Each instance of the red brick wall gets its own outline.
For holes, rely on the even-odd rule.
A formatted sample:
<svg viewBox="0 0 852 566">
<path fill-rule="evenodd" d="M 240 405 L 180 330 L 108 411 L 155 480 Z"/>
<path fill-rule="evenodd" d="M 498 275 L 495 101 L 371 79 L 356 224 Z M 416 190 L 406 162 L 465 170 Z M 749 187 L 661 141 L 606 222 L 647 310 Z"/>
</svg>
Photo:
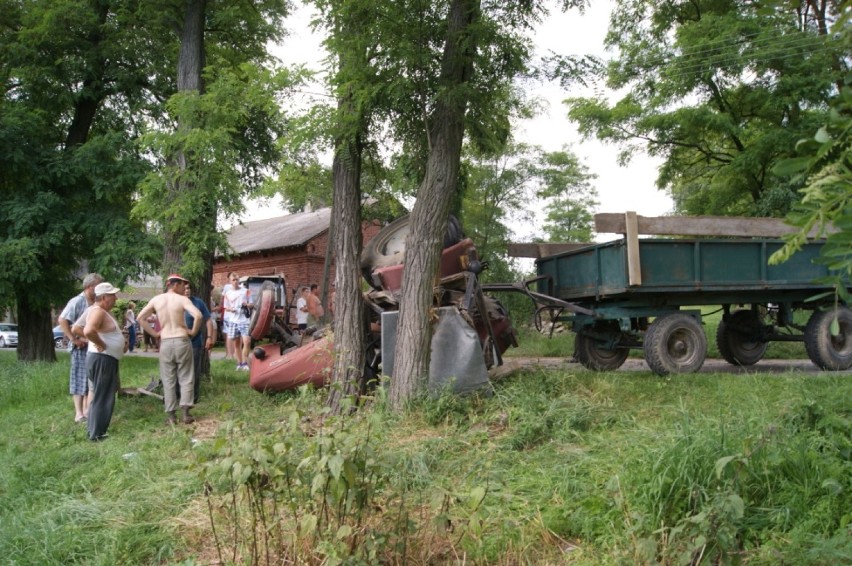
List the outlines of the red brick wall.
<svg viewBox="0 0 852 566">
<path fill-rule="evenodd" d="M 213 287 L 221 289 L 227 282 L 227 274 L 232 271 L 240 276 L 284 274 L 287 287 L 288 299 L 292 298 L 293 289 L 301 285 L 319 284 L 321 293 L 324 287 L 323 274 L 326 250 L 328 242 L 328 230 L 315 238 L 309 240 L 305 246 L 255 252 L 232 257 L 227 260 L 220 258 L 214 262 Z M 365 244 L 380 231 L 381 226 L 375 223 L 364 223 L 362 234 Z M 329 284 L 334 281 L 335 271 L 333 261 L 330 269 Z"/>
</svg>

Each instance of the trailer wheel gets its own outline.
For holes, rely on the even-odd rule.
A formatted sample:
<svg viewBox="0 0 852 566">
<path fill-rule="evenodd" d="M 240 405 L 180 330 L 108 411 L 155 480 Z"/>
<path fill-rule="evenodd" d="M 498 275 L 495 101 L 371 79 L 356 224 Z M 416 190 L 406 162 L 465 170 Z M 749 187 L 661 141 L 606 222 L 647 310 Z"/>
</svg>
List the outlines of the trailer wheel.
<svg viewBox="0 0 852 566">
<path fill-rule="evenodd" d="M 707 349 L 707 340 L 702 326 L 691 316 L 684 313 L 676 312 L 659 317 L 652 323 L 646 334 L 644 342 L 644 351 L 645 359 L 652 371 L 658 375 L 666 375 L 672 373 L 691 373 L 699 370 L 705 360 Z"/>
<path fill-rule="evenodd" d="M 806 350 L 813 363 L 822 369 L 829 370 L 845 370 L 852 367 L 852 310 L 846 307 L 824 311 L 814 311 L 806 326 L 804 334 Z M 832 335 L 831 327 L 836 314 L 839 330 L 838 335 Z"/>
<path fill-rule="evenodd" d="M 596 371 L 609 371 L 617 369 L 623 364 L 628 355 L 628 349 L 624 348 L 609 349 L 603 348 L 600 342 L 590 337 L 583 333 L 578 333 L 575 337 L 575 355 L 577 359 L 582 365 L 588 369 Z"/>
<path fill-rule="evenodd" d="M 371 276 L 373 271 L 378 268 L 403 264 L 405 252 L 405 241 L 410 228 L 410 215 L 406 215 L 393 221 L 386 226 L 365 245 L 361 254 L 360 261 L 361 270 L 364 278 L 371 286 L 375 286 Z M 443 247 L 446 248 L 458 243 L 464 238 L 462 229 L 459 220 L 454 216 L 450 214 L 444 238 Z"/>
<path fill-rule="evenodd" d="M 727 322 L 721 321 L 717 329 L 716 342 L 721 355 L 730 364 L 741 366 L 750 366 L 760 361 L 763 357 L 768 346 L 767 342 L 760 341 L 756 338 L 759 334 L 762 324 L 758 312 L 751 310 L 738 310 L 731 314 Z"/>
</svg>

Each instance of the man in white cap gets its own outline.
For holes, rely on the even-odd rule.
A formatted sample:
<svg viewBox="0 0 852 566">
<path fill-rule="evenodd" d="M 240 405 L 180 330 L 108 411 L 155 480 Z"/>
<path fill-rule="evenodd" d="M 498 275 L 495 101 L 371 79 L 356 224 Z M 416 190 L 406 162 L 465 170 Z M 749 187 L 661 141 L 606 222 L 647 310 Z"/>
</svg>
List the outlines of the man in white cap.
<svg viewBox="0 0 852 566">
<path fill-rule="evenodd" d="M 69 387 L 69 391 L 72 396 L 75 409 L 75 422 L 85 422 L 88 408 L 87 399 L 88 390 L 87 381 L 86 357 L 88 346 L 86 339 L 72 333 L 72 326 L 80 317 L 95 301 L 94 287 L 104 279 L 97 273 L 89 273 L 83 280 L 83 291 L 68 302 L 58 318 L 58 323 L 71 345 L 71 357 Z"/>
<path fill-rule="evenodd" d="M 92 383 L 93 393 L 88 414 L 88 438 L 92 441 L 99 441 L 105 439 L 114 409 L 115 399 L 119 383 L 119 362 L 128 347 L 120 325 L 110 313 L 116 301 L 116 294 L 120 291 L 108 282 L 97 284 L 94 289 L 95 301 L 88 311 L 83 333 L 89 341 L 86 362 L 88 379 Z"/>
<path fill-rule="evenodd" d="M 180 397 L 179 404 L 183 411 L 183 422 L 188 425 L 196 420 L 190 415 L 194 395 L 193 384 L 193 354 L 191 340 L 200 330 L 203 317 L 201 312 L 184 293 L 188 280 L 177 274 L 171 274 L 166 279 L 167 291 L 152 298 L 139 314 L 137 319 L 144 330 L 156 338 L 160 338 L 160 355 L 159 359 L 160 377 L 163 384 L 167 424 L 173 425 L 177 422 L 175 413 L 178 405 L 175 385 L 179 384 Z M 159 332 L 147 322 L 147 318 L 152 312 L 157 314 L 160 325 Z M 193 327 L 189 330 L 185 323 L 185 313 L 189 313 L 193 318 Z"/>
</svg>

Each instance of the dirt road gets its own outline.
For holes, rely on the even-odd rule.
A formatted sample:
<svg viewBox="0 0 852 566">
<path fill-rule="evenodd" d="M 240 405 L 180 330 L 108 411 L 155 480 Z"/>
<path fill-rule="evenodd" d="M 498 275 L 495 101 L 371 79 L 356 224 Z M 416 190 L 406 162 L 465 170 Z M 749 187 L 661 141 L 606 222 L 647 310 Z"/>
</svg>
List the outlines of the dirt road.
<svg viewBox="0 0 852 566">
<path fill-rule="evenodd" d="M 734 366 L 721 359 L 706 359 L 700 371 L 702 373 L 715 373 L 722 372 L 736 374 L 767 374 L 789 372 L 800 372 L 804 374 L 815 374 L 823 372 L 809 360 L 791 360 L 765 359 L 754 365 L 746 367 Z M 568 371 L 580 371 L 585 369 L 578 363 L 570 361 L 566 358 L 504 358 L 504 365 L 492 369 L 489 373 L 491 379 L 498 379 L 521 369 L 529 369 L 537 367 L 549 369 L 558 369 Z M 638 358 L 628 358 L 618 371 L 627 372 L 650 371 L 644 359 Z M 852 369 L 835 373 L 843 375 L 852 375 Z"/>
</svg>

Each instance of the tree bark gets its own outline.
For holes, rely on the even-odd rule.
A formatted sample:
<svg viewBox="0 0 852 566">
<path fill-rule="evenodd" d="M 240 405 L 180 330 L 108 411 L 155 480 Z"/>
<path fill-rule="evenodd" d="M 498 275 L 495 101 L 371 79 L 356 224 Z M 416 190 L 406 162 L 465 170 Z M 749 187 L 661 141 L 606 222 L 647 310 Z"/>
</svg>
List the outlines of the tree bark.
<svg viewBox="0 0 852 566">
<path fill-rule="evenodd" d="M 430 133 L 432 144 L 428 158 L 425 177 L 418 189 L 417 199 L 411 215 L 410 230 L 406 240 L 402 292 L 397 333 L 394 372 L 391 380 L 388 399 L 392 408 L 398 409 L 424 389 L 428 378 L 431 336 L 430 312 L 433 299 L 433 287 L 449 211 L 457 189 L 467 99 L 463 86 L 472 76 L 472 62 L 476 42 L 471 28 L 479 12 L 480 0 L 453 0 L 450 6 L 440 81 L 443 94 L 437 104 Z"/>
<path fill-rule="evenodd" d="M 52 319 L 49 309 L 34 305 L 30 305 L 28 293 L 18 293 L 18 318 L 17 322 L 18 326 L 19 342 L 17 349 L 17 357 L 19 361 L 32 361 L 55 362 L 56 358 L 52 332 Z"/>
<path fill-rule="evenodd" d="M 334 319 L 333 323 L 335 351 L 331 386 L 327 403 L 334 413 L 339 414 L 347 408 L 343 401 L 348 398 L 356 401 L 363 387 L 363 374 L 365 363 L 365 321 L 364 306 L 360 283 L 361 275 L 359 258 L 362 245 L 361 220 L 361 139 L 358 133 L 351 134 L 347 138 L 338 141 L 333 162 L 333 193 L 332 224 L 335 228 L 333 241 L 336 263 L 336 291 L 334 299 Z M 351 97 L 341 101 L 339 111 L 343 114 L 354 114 Z"/>
<path fill-rule="evenodd" d="M 207 0 L 187 0 L 185 7 L 184 18 L 180 36 L 180 46 L 177 71 L 177 92 L 186 92 L 195 91 L 200 95 L 203 91 L 202 73 L 204 64 L 204 20 Z M 164 227 L 164 258 L 163 267 L 164 275 L 182 270 L 184 250 L 180 235 L 167 224 Z M 179 195 L 194 188 L 183 173 L 189 166 L 190 157 L 180 150 L 168 160 L 181 171 L 174 182 L 169 181 L 169 198 L 173 200 L 179 198 Z M 183 121 L 178 124 L 179 129 L 191 128 L 196 125 Z M 201 218 L 196 229 L 206 228 L 206 222 Z M 199 210 L 199 217 L 203 216 L 203 212 Z"/>
</svg>

